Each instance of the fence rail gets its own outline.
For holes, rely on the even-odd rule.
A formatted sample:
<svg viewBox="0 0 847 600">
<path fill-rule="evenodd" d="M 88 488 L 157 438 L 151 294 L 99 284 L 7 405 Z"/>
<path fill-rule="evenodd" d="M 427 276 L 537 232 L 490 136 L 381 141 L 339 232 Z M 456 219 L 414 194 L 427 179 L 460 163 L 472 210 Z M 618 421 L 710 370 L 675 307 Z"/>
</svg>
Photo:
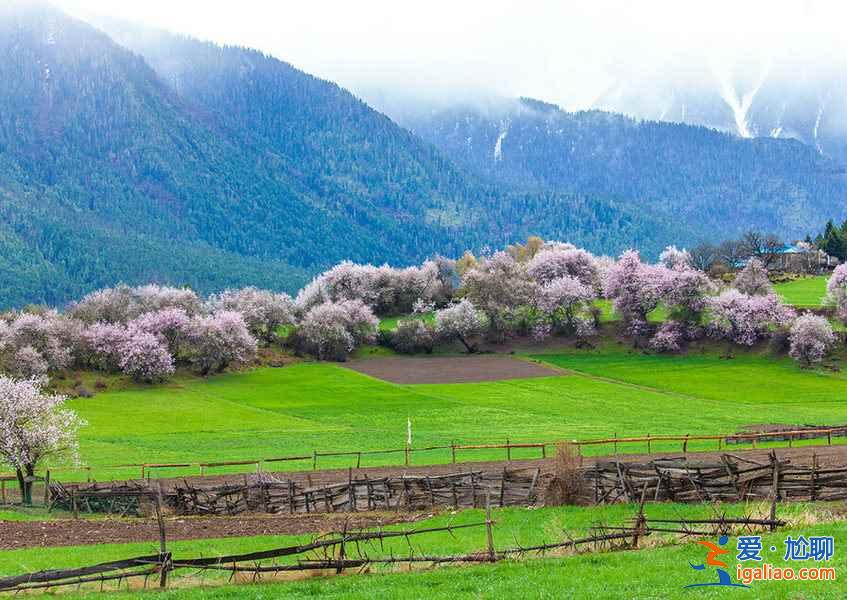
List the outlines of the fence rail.
<svg viewBox="0 0 847 600">
<path fill-rule="evenodd" d="M 86 472 L 86 481 L 93 482 L 93 471 L 129 469 L 139 470 L 141 480 L 149 478 L 153 472 L 168 469 L 198 469 L 199 476 L 205 476 L 208 469 L 237 466 L 252 466 L 257 473 L 263 471 L 263 465 L 285 462 L 311 462 L 312 470 L 318 470 L 319 458 L 340 457 L 356 457 L 356 468 L 362 467 L 362 457 L 393 454 L 404 454 L 403 465 L 410 466 L 413 454 L 440 451 L 450 451 L 452 464 L 458 463 L 457 452 L 504 450 L 505 460 L 512 460 L 512 450 L 540 449 L 540 458 L 546 458 L 549 449 L 554 450 L 559 443 L 566 442 L 578 447 L 610 445 L 616 455 L 621 447 L 644 443 L 648 453 L 652 452 L 653 444 L 679 442 L 683 453 L 688 453 L 690 442 L 716 442 L 715 449 L 720 451 L 727 445 L 749 443 L 755 448 L 757 443 L 786 441 L 789 448 L 797 441 L 826 440 L 826 445 L 832 445 L 835 437 L 847 437 L 847 425 L 825 428 L 803 428 L 779 431 L 699 435 L 654 435 L 622 437 L 617 436 L 582 440 L 568 439 L 534 442 L 512 442 L 507 437 L 504 443 L 461 444 L 454 442 L 448 445 L 439 445 L 368 450 L 326 451 L 314 450 L 311 454 L 277 457 L 222 461 L 193 461 L 140 463 L 94 466 L 88 465 L 74 468 L 50 467 L 53 472 Z M 0 482 L 15 480 L 14 476 L 0 474 Z"/>
<path fill-rule="evenodd" d="M 450 563 L 493 563 L 506 559 L 538 557 L 551 550 L 572 549 L 592 551 L 638 549 L 640 539 L 655 533 L 673 534 L 680 537 L 727 534 L 736 529 L 752 531 L 759 527 L 771 531 L 787 523 L 776 518 L 776 498 L 772 501 L 770 518 L 728 518 L 724 513 L 713 519 L 684 520 L 652 520 L 646 516 L 644 503 L 647 493 L 645 485 L 635 516 L 629 524 L 618 526 L 595 525 L 582 537 L 565 536 L 563 540 L 529 546 L 517 545 L 499 549 L 495 548 L 493 531 L 496 523 L 492 518 L 490 497 L 485 500 L 485 520 L 469 523 L 407 529 L 352 532 L 345 526 L 341 532 L 298 545 L 217 557 L 175 558 L 168 549 L 165 523 L 159 500 L 155 502 L 157 520 L 159 528 L 159 553 L 107 562 L 74 569 L 54 569 L 0 578 L 0 592 L 14 593 L 88 584 L 98 584 L 103 592 L 105 582 L 117 582 L 117 586 L 128 579 L 142 579 L 145 588 L 152 577 L 162 589 L 168 587 L 171 574 L 180 570 L 190 570 L 193 576 L 207 571 L 214 572 L 252 574 L 255 581 L 262 574 L 335 570 L 338 575 L 346 569 L 357 569 L 361 573 L 369 565 L 397 565 L 419 563 L 438 565 Z M 432 555 L 417 551 L 412 539 L 424 534 L 448 533 L 455 537 L 456 531 L 483 527 L 486 531 L 486 547 L 470 553 L 449 555 Z M 408 550 L 407 556 L 385 551 L 384 542 L 393 539 L 402 539 Z M 279 564 L 278 559 L 290 561 Z"/>
</svg>

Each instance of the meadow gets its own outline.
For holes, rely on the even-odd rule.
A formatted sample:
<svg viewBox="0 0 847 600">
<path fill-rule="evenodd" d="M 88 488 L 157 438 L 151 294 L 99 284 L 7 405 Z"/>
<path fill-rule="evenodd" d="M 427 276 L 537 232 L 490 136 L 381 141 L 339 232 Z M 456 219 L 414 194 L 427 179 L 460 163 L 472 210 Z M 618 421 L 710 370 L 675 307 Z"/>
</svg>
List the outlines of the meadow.
<svg viewBox="0 0 847 600">
<path fill-rule="evenodd" d="M 701 573 L 690 568 L 689 563 L 702 563 L 706 552 L 694 537 L 681 541 L 673 535 L 655 534 L 641 541 L 643 550 L 578 554 L 553 553 L 546 557 L 531 556 L 523 560 L 505 561 L 494 565 L 446 567 L 400 572 L 399 568 L 374 567 L 374 573 L 341 577 L 310 578 L 257 585 L 216 587 L 225 581 L 220 577 L 185 572 L 172 578 L 172 590 L 156 594 L 155 598 L 270 598 L 275 597 L 384 598 L 448 598 L 470 596 L 478 598 L 529 597 L 615 598 L 619 597 L 658 598 L 688 597 L 692 594 L 682 586 L 715 579 L 713 572 Z M 591 527 L 601 523 L 612 525 L 623 523 L 635 513 L 635 505 L 623 504 L 593 507 L 560 507 L 531 510 L 509 508 L 493 511 L 495 548 L 544 543 L 584 535 Z M 157 551 L 154 542 L 55 548 L 36 548 L 0 553 L 0 576 L 52 567 L 70 568 Z M 847 524 L 831 511 L 831 506 L 820 504 L 792 504 L 780 508 L 780 517 L 788 521 L 790 528 L 763 536 L 764 558 L 777 566 L 791 566 L 782 560 L 785 535 L 835 535 L 840 541 L 847 533 Z M 175 557 L 212 556 L 274 548 L 308 541 L 309 536 L 264 536 L 260 537 L 173 541 L 168 544 Z M 411 539 L 416 553 L 441 555 L 474 552 L 486 547 L 485 530 L 481 527 L 455 531 L 454 537 L 446 533 L 426 534 Z M 843 597 L 843 585 L 837 582 L 782 583 L 778 582 L 756 582 L 744 596 L 758 598 Z M 710 518 L 716 516 L 712 507 L 700 505 L 657 504 L 646 507 L 647 518 Z M 451 524 L 479 523 L 485 518 L 481 510 L 471 510 L 441 515 L 416 523 L 413 527 L 435 527 Z M 407 555 L 409 543 L 400 539 L 366 547 L 369 556 Z M 766 504 L 726 504 L 720 508 L 727 516 L 765 515 Z M 834 559 L 824 564 L 842 572 L 847 566 L 847 558 L 836 546 Z M 139 592 L 109 593 L 112 598 L 150 598 Z M 62 598 L 103 597 L 70 591 Z M 726 558 L 734 578 L 736 560 L 735 551 Z M 726 547 L 734 551 L 736 543 L 734 536 Z M 410 528 L 399 524 L 386 529 Z M 812 566 L 810 562 L 793 566 Z"/>
<path fill-rule="evenodd" d="M 782 297 L 784 302 L 800 308 L 807 307 L 818 307 L 822 305 L 826 294 L 826 287 L 828 278 L 825 276 L 816 276 L 812 277 L 805 277 L 788 282 L 779 283 L 774 286 L 776 293 Z"/>
<path fill-rule="evenodd" d="M 231 373 L 204 379 L 185 376 L 161 386 L 134 386 L 98 393 L 92 398 L 75 398 L 69 403 L 88 423 L 80 435 L 82 463 L 92 466 L 96 479 L 139 476 L 136 469 L 106 469 L 108 465 L 162 462 L 243 460 L 309 454 L 313 451 L 355 451 L 404 447 L 408 420 L 412 423 L 413 446 L 513 442 L 664 434 L 731 433 L 746 425 L 766 422 L 825 425 L 844 423 L 847 376 L 826 370 L 802 370 L 788 357 L 772 357 L 766 350 L 736 351 L 734 359 L 721 358 L 725 348 L 706 344 L 680 356 L 646 354 L 610 340 L 592 350 L 524 348 L 517 359 L 540 361 L 561 368 L 561 376 L 459 384 L 398 385 L 359 374 L 338 363 L 303 363 Z M 450 461 L 450 450 L 413 454 L 413 465 Z M 403 455 L 367 455 L 362 466 L 397 464 Z M 502 459 L 503 450 L 459 453 L 459 460 Z M 320 458 L 320 468 L 355 465 L 355 457 Z M 282 469 L 311 469 L 311 460 L 281 464 Z M 538 449 L 515 451 L 512 458 L 539 456 Z M 587 450 L 605 454 L 612 449 L 601 446 Z M 162 469 L 160 476 L 186 473 Z M 75 475 L 60 472 L 55 477 L 67 479 Z M 664 448 L 677 451 L 679 444 Z M 626 451 L 646 450 L 636 446 Z"/>
</svg>

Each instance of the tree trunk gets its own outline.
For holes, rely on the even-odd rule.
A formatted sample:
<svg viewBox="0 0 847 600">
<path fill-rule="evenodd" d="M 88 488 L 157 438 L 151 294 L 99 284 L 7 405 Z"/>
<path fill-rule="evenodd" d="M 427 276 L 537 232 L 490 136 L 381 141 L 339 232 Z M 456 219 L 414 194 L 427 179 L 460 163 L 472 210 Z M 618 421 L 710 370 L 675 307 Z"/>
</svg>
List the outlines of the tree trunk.
<svg viewBox="0 0 847 600">
<path fill-rule="evenodd" d="M 26 465 L 24 470 L 17 468 L 16 473 L 21 493 L 22 503 L 25 505 L 32 505 L 32 492 L 33 482 L 26 479 L 34 475 L 34 465 Z"/>
<path fill-rule="evenodd" d="M 474 348 L 468 344 L 469 343 L 465 340 L 464 336 L 458 335 L 460 336 L 457 336 L 461 343 L 465 346 L 467 354 L 468 353 L 469 354 L 474 352 Z"/>
</svg>

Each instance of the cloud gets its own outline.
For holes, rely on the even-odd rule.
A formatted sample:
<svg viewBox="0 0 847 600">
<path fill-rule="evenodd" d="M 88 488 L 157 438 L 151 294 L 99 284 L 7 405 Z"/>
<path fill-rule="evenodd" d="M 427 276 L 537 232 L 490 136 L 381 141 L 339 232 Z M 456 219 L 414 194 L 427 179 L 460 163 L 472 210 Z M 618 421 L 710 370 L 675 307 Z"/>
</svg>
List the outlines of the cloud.
<svg viewBox="0 0 847 600">
<path fill-rule="evenodd" d="M 508 96 L 527 95 L 555 102 L 567 108 L 586 108 L 627 80 L 675 77 L 702 79 L 719 64 L 720 76 L 755 78 L 764 64 L 792 64 L 801 73 L 811 64 L 843 64 L 847 51 L 841 30 L 847 16 L 847 7 L 841 3 L 805 0 L 687 2 L 590 0 L 585 2 L 492 0 L 434 0 L 424 3 L 381 0 L 289 2 L 242 0 L 235 2 L 153 0 L 135 1 L 99 0 L 58 0 L 59 5 L 78 15 L 96 14 L 128 19 L 214 41 L 256 47 L 305 70 L 371 95 L 381 90 L 401 90 L 409 97 L 481 91 Z"/>
</svg>

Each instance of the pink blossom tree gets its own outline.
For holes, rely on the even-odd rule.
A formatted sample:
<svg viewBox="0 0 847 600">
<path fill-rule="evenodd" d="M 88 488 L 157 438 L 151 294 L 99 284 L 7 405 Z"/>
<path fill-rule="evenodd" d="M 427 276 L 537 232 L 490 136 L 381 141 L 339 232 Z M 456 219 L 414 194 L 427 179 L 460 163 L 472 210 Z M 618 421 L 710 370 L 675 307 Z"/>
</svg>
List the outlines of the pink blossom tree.
<svg viewBox="0 0 847 600">
<path fill-rule="evenodd" d="M 192 319 L 188 336 L 188 351 L 192 362 L 201 375 L 205 376 L 214 372 L 221 372 L 229 366 L 247 363 L 255 357 L 257 349 L 256 339 L 251 335 L 241 314 L 233 311 L 222 311 L 206 316 L 196 316 Z"/>
<path fill-rule="evenodd" d="M 648 314 L 658 306 L 662 296 L 664 277 L 663 268 L 643 263 L 636 250 L 628 250 L 622 254 L 617 263 L 608 270 L 604 288 L 605 295 L 612 300 L 615 311 L 620 315 L 629 334 L 637 337 L 644 334 L 648 329 Z"/>
<path fill-rule="evenodd" d="M 164 381 L 175 372 L 173 358 L 160 337 L 153 334 L 137 330 L 130 333 L 120 348 L 119 365 L 123 373 L 132 377 L 136 382 L 150 383 Z"/>
<path fill-rule="evenodd" d="M 536 306 L 549 321 L 553 327 L 570 335 L 580 332 L 585 333 L 589 331 L 584 324 L 589 324 L 593 330 L 593 324 L 586 318 L 586 314 L 595 296 L 593 290 L 574 277 L 565 276 L 553 280 L 541 287 L 537 294 Z M 544 330 L 538 330 L 536 337 L 540 337 Z M 582 328 L 578 326 L 583 322 Z"/>
<path fill-rule="evenodd" d="M 49 365 L 39 352 L 30 346 L 23 346 L 16 351 L 13 357 L 11 371 L 13 375 L 25 379 L 43 377 L 49 372 Z"/>
<path fill-rule="evenodd" d="M 461 301 L 449 307 L 436 311 L 435 318 L 435 329 L 438 336 L 443 340 L 449 342 L 455 340 L 460 341 L 468 353 L 476 352 L 476 345 L 475 340 L 483 333 L 487 326 L 487 316 L 477 309 L 472 302 L 467 299 L 462 299 Z"/>
<path fill-rule="evenodd" d="M 808 313 L 805 313 L 797 318 L 791 327 L 789 336 L 790 346 L 789 355 L 807 368 L 814 363 L 820 363 L 836 344 L 836 337 L 832 327 L 826 318 Z"/>
<path fill-rule="evenodd" d="M 177 288 L 152 284 L 133 288 L 125 285 L 121 285 L 92 292 L 69 308 L 69 315 L 88 323 L 102 322 L 107 323 L 124 323 L 144 313 L 157 311 L 169 308 L 180 308 L 190 316 L 200 314 L 203 304 L 195 292 L 187 288 Z"/>
<path fill-rule="evenodd" d="M 38 379 L 18 380 L 0 376 L 0 459 L 16 471 L 24 504 L 32 504 L 32 483 L 30 479 L 35 474 L 37 466 L 47 458 L 75 457 L 77 448 L 77 432 L 84 422 L 72 411 L 63 407 L 66 397 L 45 393 L 42 388 L 44 382 Z"/>
<path fill-rule="evenodd" d="M 237 290 L 228 290 L 218 295 L 212 296 L 207 304 L 211 307 L 212 312 L 219 310 L 229 310 L 241 313 L 251 333 L 256 337 L 264 340 L 269 343 L 273 340 L 279 327 L 294 324 L 294 301 L 286 294 L 273 292 L 252 287 L 248 287 Z"/>
<path fill-rule="evenodd" d="M 711 317 L 710 332 L 714 337 L 742 345 L 751 346 L 768 335 L 774 328 L 787 327 L 796 314 L 792 309 L 783 305 L 778 297 L 773 294 L 754 296 L 746 295 L 733 288 L 709 300 Z"/>
<path fill-rule="evenodd" d="M 166 308 L 149 312 L 143 313 L 128 323 L 126 328 L 130 336 L 137 332 L 151 334 L 164 341 L 166 347 L 171 354 L 175 356 L 179 353 L 181 347 L 187 340 L 190 329 L 191 320 L 187 313 L 181 308 Z"/>
<path fill-rule="evenodd" d="M 757 258 L 750 258 L 745 266 L 736 276 L 733 285 L 736 289 L 742 293 L 750 296 L 769 294 L 774 290 L 768 277 L 768 271 L 764 264 Z"/>
<path fill-rule="evenodd" d="M 507 252 L 497 252 L 493 256 L 482 259 L 475 265 L 465 271 L 462 277 L 461 290 L 466 298 L 471 302 L 475 308 L 485 313 L 488 327 L 488 335 L 496 340 L 502 340 L 512 333 L 515 327 L 516 312 L 519 308 L 532 304 L 535 295 L 536 285 L 528 275 L 526 265 L 518 262 Z"/>
<path fill-rule="evenodd" d="M 676 246 L 672 245 L 666 247 L 659 256 L 659 263 L 669 269 L 681 269 L 691 267 L 691 256 L 686 249 L 679 250 Z"/>
<path fill-rule="evenodd" d="M 847 323 L 847 263 L 843 263 L 835 268 L 827 284 L 827 301 L 836 308 L 838 316 L 843 322 Z"/>
<path fill-rule="evenodd" d="M 348 354 L 359 345 L 372 342 L 376 339 L 379 321 L 368 306 L 360 300 L 349 300 L 341 302 L 329 302 L 315 306 L 309 310 L 301 321 L 292 338 L 292 342 L 297 350 L 311 355 L 321 360 L 346 360 Z"/>
<path fill-rule="evenodd" d="M 117 371 L 120 367 L 121 350 L 129 335 L 125 326 L 108 323 L 94 323 L 85 329 L 83 336 L 89 350 L 88 355 L 88 364 L 104 371 Z"/>
<path fill-rule="evenodd" d="M 72 360 L 71 348 L 68 346 L 69 340 L 60 335 L 63 331 L 59 326 L 63 318 L 53 311 L 49 311 L 42 314 L 37 314 L 24 312 L 17 315 L 8 325 L 3 339 L 5 352 L 14 355 L 23 348 L 29 349 L 23 355 L 32 356 L 32 352 L 37 353 L 50 371 L 60 370 L 69 366 Z M 5 367 L 6 372 L 18 372 L 12 359 L 12 364 Z"/>
<path fill-rule="evenodd" d="M 577 280 L 586 287 L 599 290 L 601 284 L 599 268 L 595 257 L 587 251 L 568 244 L 548 246 L 538 252 L 529 262 L 527 266 L 527 271 L 530 277 L 540 285 L 545 285 L 557 279 L 564 277 L 569 277 Z"/>
</svg>

